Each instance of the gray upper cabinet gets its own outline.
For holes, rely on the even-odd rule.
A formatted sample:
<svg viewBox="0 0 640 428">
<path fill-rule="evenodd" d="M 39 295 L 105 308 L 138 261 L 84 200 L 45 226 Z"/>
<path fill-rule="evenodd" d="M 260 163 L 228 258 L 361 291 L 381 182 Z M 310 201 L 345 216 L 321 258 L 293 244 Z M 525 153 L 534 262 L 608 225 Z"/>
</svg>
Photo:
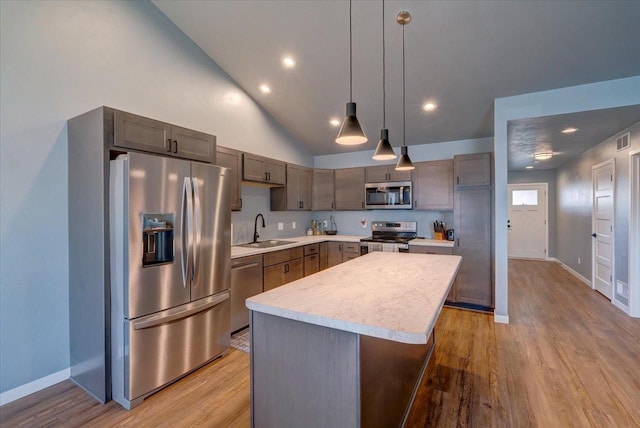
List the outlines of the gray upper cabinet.
<svg viewBox="0 0 640 428">
<path fill-rule="evenodd" d="M 176 126 L 159 121 L 121 111 L 114 110 L 114 147 L 119 147 L 148 152 L 157 153 L 211 163 L 215 162 L 216 148 L 216 136 Z"/>
<path fill-rule="evenodd" d="M 248 153 L 243 153 L 243 180 L 265 183 L 275 185 L 284 185 L 286 176 L 284 162 Z"/>
<path fill-rule="evenodd" d="M 336 169 L 334 172 L 335 186 L 334 184 L 335 206 L 335 210 L 364 210 L 364 197 L 365 171 L 363 167 L 356 168 Z"/>
<path fill-rule="evenodd" d="M 397 181 L 411 181 L 412 177 L 411 171 L 395 171 L 395 165 L 382 165 L 380 166 L 365 167 L 366 178 L 366 182 L 374 182 Z"/>
<path fill-rule="evenodd" d="M 441 160 L 415 163 L 415 168 L 413 172 L 414 180 L 414 209 L 445 211 L 453 210 L 454 202 L 454 193 L 453 176 L 454 164 L 453 160 Z"/>
<path fill-rule="evenodd" d="M 454 156 L 454 164 L 455 186 L 491 186 L 491 153 L 479 153 L 481 154 L 460 155 Z"/>
<path fill-rule="evenodd" d="M 312 210 L 334 210 L 334 170 L 326 169 L 313 169 L 312 190 Z"/>
<path fill-rule="evenodd" d="M 216 163 L 217 165 L 231 169 L 231 207 L 232 211 L 240 211 L 242 207 L 241 190 L 241 183 L 242 177 L 241 173 L 242 169 L 242 153 L 236 150 L 218 146 L 217 148 Z"/>
<path fill-rule="evenodd" d="M 289 211 L 311 211 L 311 179 L 312 169 L 290 164 L 286 164 L 286 171 L 287 176 L 286 185 L 286 209 Z"/>
</svg>

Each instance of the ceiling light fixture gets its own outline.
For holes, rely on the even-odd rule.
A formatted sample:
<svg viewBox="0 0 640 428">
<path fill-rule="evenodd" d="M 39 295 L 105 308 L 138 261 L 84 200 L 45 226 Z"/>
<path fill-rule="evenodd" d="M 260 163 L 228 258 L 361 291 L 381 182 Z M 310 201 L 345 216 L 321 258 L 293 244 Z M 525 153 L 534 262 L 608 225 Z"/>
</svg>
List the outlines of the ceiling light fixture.
<svg viewBox="0 0 640 428">
<path fill-rule="evenodd" d="M 553 157 L 553 152 L 539 152 L 534 154 L 534 159 L 539 160 L 545 160 L 549 159 Z"/>
<path fill-rule="evenodd" d="M 260 89 L 264 94 L 268 94 L 272 92 L 271 91 L 270 87 L 266 84 L 262 84 L 261 86 L 260 84 Z"/>
<path fill-rule="evenodd" d="M 282 65 L 287 68 L 291 68 L 295 67 L 296 63 L 295 59 L 292 57 L 288 56 L 284 56 L 281 60 Z"/>
<path fill-rule="evenodd" d="M 570 127 L 561 131 L 562 133 L 567 134 L 573 133 L 579 130 L 577 129 L 579 128 Z"/>
<path fill-rule="evenodd" d="M 341 124 L 340 120 L 336 118 L 332 118 L 331 120 L 330 118 L 330 124 L 335 127 L 339 126 Z"/>
<path fill-rule="evenodd" d="M 373 160 L 389 160 L 394 159 L 397 157 L 389 141 L 388 134 L 388 130 L 386 127 L 386 89 L 385 82 L 386 84 L 385 49 L 385 36 L 384 13 L 384 0 L 382 2 L 382 41 L 383 53 L 382 57 L 383 71 L 383 125 L 380 134 L 380 139 L 373 156 Z"/>
<path fill-rule="evenodd" d="M 349 2 L 349 33 L 350 53 L 349 57 L 350 81 L 350 100 L 346 105 L 346 116 L 343 122 L 335 142 L 342 145 L 359 145 L 367 142 L 367 138 L 359 123 L 356 114 L 356 103 L 353 102 L 352 95 L 352 12 L 352 3 L 351 0 Z"/>
<path fill-rule="evenodd" d="M 428 102 L 423 105 L 423 110 L 428 111 L 433 111 L 437 109 L 437 104 L 432 102 Z"/>
<path fill-rule="evenodd" d="M 413 170 L 415 168 L 408 155 L 408 149 L 406 145 L 406 110 L 405 67 L 405 26 L 411 21 L 411 17 L 408 11 L 402 11 L 397 15 L 396 20 L 402 27 L 402 62 L 403 76 L 402 80 L 403 86 L 403 144 L 401 148 L 401 155 L 399 158 L 395 169 L 401 171 Z"/>
<path fill-rule="evenodd" d="M 533 169 L 534 168 L 533 165 L 529 165 L 524 168 L 528 169 Z"/>
</svg>

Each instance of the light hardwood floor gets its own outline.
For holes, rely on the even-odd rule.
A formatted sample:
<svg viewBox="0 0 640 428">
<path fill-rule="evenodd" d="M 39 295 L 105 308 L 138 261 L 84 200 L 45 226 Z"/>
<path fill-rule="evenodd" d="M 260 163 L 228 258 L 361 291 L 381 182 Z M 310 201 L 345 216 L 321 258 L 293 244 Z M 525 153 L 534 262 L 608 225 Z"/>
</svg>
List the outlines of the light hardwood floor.
<svg viewBox="0 0 640 428">
<path fill-rule="evenodd" d="M 627 317 L 602 296 L 587 287 L 555 263 L 517 260 L 510 260 L 510 325 L 494 324 L 491 315 L 448 308 L 444 309 L 436 327 L 436 353 L 421 387 L 408 421 L 409 427 L 640 427 L 640 320 Z M 64 382 L 0 408 L 0 426 L 95 426 L 176 427 L 207 426 L 214 427 L 249 427 L 249 355 L 232 349 L 227 356 L 210 364 L 146 400 L 142 405 L 128 412 L 113 403 L 100 405 L 69 381 Z"/>
</svg>

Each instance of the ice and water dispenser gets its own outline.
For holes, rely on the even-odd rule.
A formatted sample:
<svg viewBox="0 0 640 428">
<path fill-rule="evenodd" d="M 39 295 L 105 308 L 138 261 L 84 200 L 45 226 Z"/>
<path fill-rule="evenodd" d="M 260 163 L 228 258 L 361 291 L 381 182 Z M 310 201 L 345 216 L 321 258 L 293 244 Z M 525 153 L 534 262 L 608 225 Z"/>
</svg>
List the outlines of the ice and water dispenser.
<svg viewBox="0 0 640 428">
<path fill-rule="evenodd" d="M 143 232 L 143 267 L 161 264 L 170 263 L 174 262 L 174 214 L 155 214 L 142 214 Z"/>
</svg>

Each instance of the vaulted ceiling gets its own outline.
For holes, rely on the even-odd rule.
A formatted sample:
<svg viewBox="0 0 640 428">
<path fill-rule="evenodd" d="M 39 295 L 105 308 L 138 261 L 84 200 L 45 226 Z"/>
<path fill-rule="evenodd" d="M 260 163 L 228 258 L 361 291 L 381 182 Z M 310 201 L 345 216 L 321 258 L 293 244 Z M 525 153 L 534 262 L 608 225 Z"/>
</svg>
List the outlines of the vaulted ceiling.
<svg viewBox="0 0 640 428">
<path fill-rule="evenodd" d="M 412 20 L 405 28 L 406 64 L 406 143 L 410 145 L 488 137 L 493 135 L 493 100 L 497 98 L 594 82 L 640 75 L 639 1 L 385 1 L 386 91 L 386 123 L 394 147 L 402 144 L 402 26 L 396 23 L 397 12 L 404 10 L 411 12 Z M 358 117 L 369 139 L 365 145 L 346 147 L 334 143 L 338 129 L 328 124 L 331 118 L 343 119 L 349 95 L 349 2 L 345 0 L 325 1 L 224 1 L 177 1 L 153 0 L 154 4 L 198 45 L 302 144 L 316 155 L 375 149 L 383 119 L 382 64 L 382 1 L 353 1 L 353 99 L 358 105 Z M 281 58 L 291 54 L 296 60 L 296 67 L 289 69 L 282 67 Z M 423 111 L 422 104 L 433 100 L 439 107 L 433 112 Z M 272 93 L 264 94 L 258 89 L 263 82 L 269 85 Z M 526 126 L 529 138 L 533 129 Z"/>
</svg>

